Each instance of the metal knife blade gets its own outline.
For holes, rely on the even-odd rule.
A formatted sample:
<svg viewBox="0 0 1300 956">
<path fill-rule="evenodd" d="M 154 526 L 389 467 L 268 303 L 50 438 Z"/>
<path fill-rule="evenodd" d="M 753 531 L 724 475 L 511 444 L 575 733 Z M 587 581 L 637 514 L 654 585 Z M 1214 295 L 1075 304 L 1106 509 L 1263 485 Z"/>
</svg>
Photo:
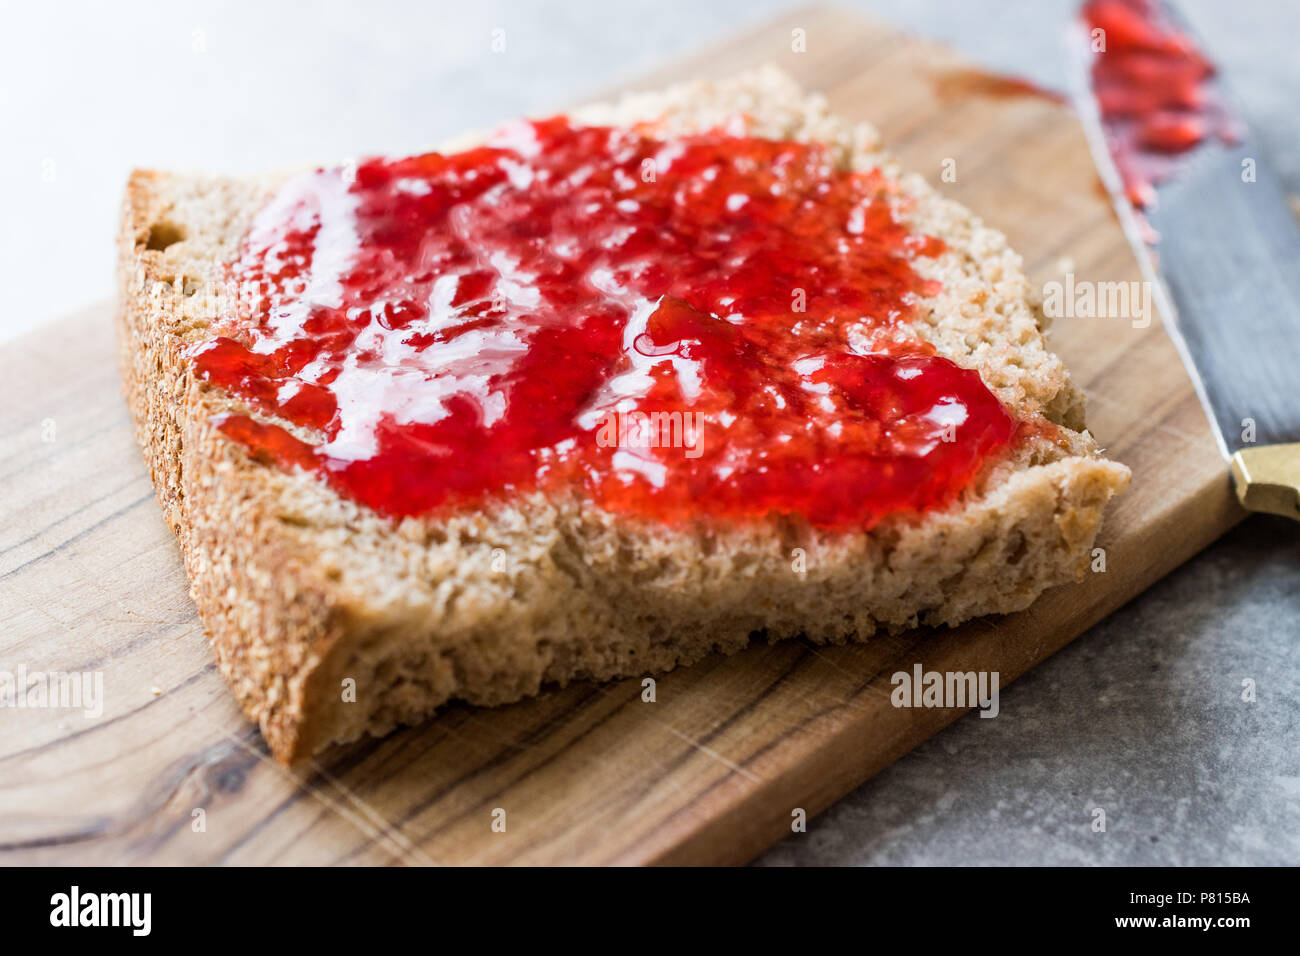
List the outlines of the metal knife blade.
<svg viewBox="0 0 1300 956">
<path fill-rule="evenodd" d="M 1131 206 L 1092 86 L 1092 57 L 1085 37 L 1076 37 L 1076 102 L 1094 158 L 1173 340 L 1187 366 L 1225 457 L 1231 460 L 1240 498 L 1249 507 L 1300 518 L 1300 331 L 1300 232 L 1282 189 L 1238 111 L 1234 111 L 1234 144 L 1207 139 L 1176 158 L 1174 174 L 1155 185 L 1154 197 L 1139 214 Z M 1235 106 L 1218 75 L 1208 81 L 1221 101 Z M 1154 229 L 1159 238 L 1154 256 L 1147 241 Z M 1266 456 L 1256 456 L 1266 445 L 1274 449 Z"/>
</svg>

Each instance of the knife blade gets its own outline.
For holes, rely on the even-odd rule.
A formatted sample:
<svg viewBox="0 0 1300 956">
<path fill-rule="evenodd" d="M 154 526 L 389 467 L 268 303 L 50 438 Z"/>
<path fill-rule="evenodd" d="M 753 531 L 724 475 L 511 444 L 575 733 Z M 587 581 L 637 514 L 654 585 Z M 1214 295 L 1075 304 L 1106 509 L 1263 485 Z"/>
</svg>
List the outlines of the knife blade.
<svg viewBox="0 0 1300 956">
<path fill-rule="evenodd" d="M 1300 398 L 1293 391 L 1300 378 L 1300 232 L 1283 191 L 1220 77 L 1201 57 L 1189 30 L 1156 0 L 1108 0 L 1084 5 L 1091 22 L 1072 42 L 1077 66 L 1075 100 L 1095 160 L 1168 330 L 1189 372 L 1223 454 L 1228 459 L 1239 499 L 1248 508 L 1300 519 Z M 1124 102 L 1122 89 L 1102 89 L 1109 71 L 1098 70 L 1097 57 L 1123 55 L 1123 47 L 1093 52 L 1099 6 L 1130 39 L 1142 28 L 1129 14 L 1146 17 L 1154 32 L 1138 43 L 1163 46 L 1165 52 L 1144 56 L 1141 70 L 1164 58 L 1171 69 L 1180 70 L 1179 57 L 1197 57 L 1207 71 L 1192 95 L 1172 89 L 1189 103 L 1219 103 L 1230 112 L 1232 133 L 1221 137 L 1208 134 L 1185 148 L 1152 150 L 1153 175 L 1141 182 L 1134 174 L 1135 110 L 1151 99 L 1147 85 L 1135 87 L 1133 102 Z M 1151 117 L 1156 134 L 1183 119 L 1198 119 L 1164 102 Z"/>
</svg>

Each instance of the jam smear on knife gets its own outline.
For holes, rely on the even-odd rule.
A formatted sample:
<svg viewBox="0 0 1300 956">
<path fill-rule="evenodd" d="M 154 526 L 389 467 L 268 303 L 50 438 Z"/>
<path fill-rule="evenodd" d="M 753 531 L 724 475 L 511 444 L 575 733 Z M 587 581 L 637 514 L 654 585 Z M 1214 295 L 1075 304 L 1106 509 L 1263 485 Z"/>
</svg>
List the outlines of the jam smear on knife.
<svg viewBox="0 0 1300 956">
<path fill-rule="evenodd" d="M 1094 54 L 1091 77 L 1101 116 L 1129 201 L 1138 209 L 1149 207 L 1155 199 L 1155 187 L 1175 173 L 1181 155 L 1213 136 L 1231 144 L 1236 138 L 1231 117 L 1211 87 L 1215 68 L 1186 32 L 1177 27 L 1154 0 L 1089 0 L 1082 6 L 1082 18 L 1091 31 L 1104 30 L 1105 49 Z"/>
</svg>

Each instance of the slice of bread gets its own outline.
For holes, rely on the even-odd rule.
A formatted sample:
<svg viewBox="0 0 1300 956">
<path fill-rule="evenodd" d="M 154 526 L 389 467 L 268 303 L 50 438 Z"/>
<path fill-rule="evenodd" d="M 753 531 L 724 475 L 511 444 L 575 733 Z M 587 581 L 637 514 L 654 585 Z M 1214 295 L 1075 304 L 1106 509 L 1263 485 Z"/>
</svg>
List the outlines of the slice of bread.
<svg viewBox="0 0 1300 956">
<path fill-rule="evenodd" d="M 909 330 L 959 365 L 975 370 L 1017 419 L 1056 423 L 1033 432 L 981 473 L 958 500 L 942 508 L 887 517 L 866 531 L 827 531 L 791 518 L 724 524 L 644 521 L 538 491 L 433 518 L 389 519 L 340 495 L 311 474 L 257 461 L 212 424 L 219 413 L 250 411 L 247 404 L 199 380 L 185 354 L 219 317 L 222 267 L 283 177 L 243 180 L 136 171 L 128 183 L 120 236 L 120 354 L 127 398 L 166 519 L 180 540 L 199 611 L 226 677 L 277 759 L 289 763 L 337 743 L 422 720 L 447 700 L 496 705 L 534 694 L 546 683 L 649 674 L 743 647 L 758 633 L 833 643 L 921 625 L 954 625 L 976 615 L 1023 610 L 1046 588 L 1083 577 L 1106 502 L 1129 481 L 1127 468 L 1104 459 L 1083 424 L 1083 401 L 1060 360 L 1046 349 L 1021 263 L 1002 235 L 894 164 L 869 126 L 844 123 L 778 71 L 765 70 L 720 83 L 696 82 L 570 113 L 576 123 L 619 125 L 650 121 L 668 134 L 710 130 L 744 116 L 751 136 L 827 143 L 836 162 L 860 170 L 878 168 L 896 184 L 913 230 L 941 238 L 946 251 L 913 266 L 942 290 L 920 302 Z"/>
</svg>

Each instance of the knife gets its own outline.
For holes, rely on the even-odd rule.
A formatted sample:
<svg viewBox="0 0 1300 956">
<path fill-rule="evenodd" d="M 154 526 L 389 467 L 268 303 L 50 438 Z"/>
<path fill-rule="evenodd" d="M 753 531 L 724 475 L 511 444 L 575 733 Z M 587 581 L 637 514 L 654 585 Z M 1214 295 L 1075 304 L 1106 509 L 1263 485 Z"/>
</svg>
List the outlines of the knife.
<svg viewBox="0 0 1300 956">
<path fill-rule="evenodd" d="M 1199 71 L 1177 67 L 1178 56 L 1199 57 L 1199 48 L 1183 23 L 1158 0 L 1095 0 L 1084 5 L 1080 28 L 1071 36 L 1076 85 L 1074 98 L 1093 156 L 1171 337 L 1189 373 L 1232 475 L 1238 499 L 1248 509 L 1300 519 L 1300 400 L 1294 398 L 1300 375 L 1300 232 L 1281 187 L 1220 78 L 1203 59 L 1206 74 L 1189 87 L 1181 82 Z M 1163 58 L 1169 68 L 1184 74 L 1168 84 L 1172 95 L 1194 105 L 1190 113 L 1158 105 L 1146 141 L 1156 144 L 1148 158 L 1156 174 L 1145 181 L 1133 172 L 1144 165 L 1133 153 L 1136 126 L 1143 122 L 1142 110 L 1160 98 L 1161 77 L 1144 75 Z M 1160 142 L 1161 129 L 1177 133 L 1179 119 L 1206 133 L 1198 142 Z M 1136 36 L 1139 49 L 1131 68 L 1114 60 L 1100 67 L 1098 58 L 1124 56 Z M 1145 78 L 1128 103 L 1122 90 L 1125 75 Z M 1230 130 L 1213 128 L 1223 118 L 1230 118 Z M 1106 50 L 1097 51 L 1099 25 Z"/>
</svg>

